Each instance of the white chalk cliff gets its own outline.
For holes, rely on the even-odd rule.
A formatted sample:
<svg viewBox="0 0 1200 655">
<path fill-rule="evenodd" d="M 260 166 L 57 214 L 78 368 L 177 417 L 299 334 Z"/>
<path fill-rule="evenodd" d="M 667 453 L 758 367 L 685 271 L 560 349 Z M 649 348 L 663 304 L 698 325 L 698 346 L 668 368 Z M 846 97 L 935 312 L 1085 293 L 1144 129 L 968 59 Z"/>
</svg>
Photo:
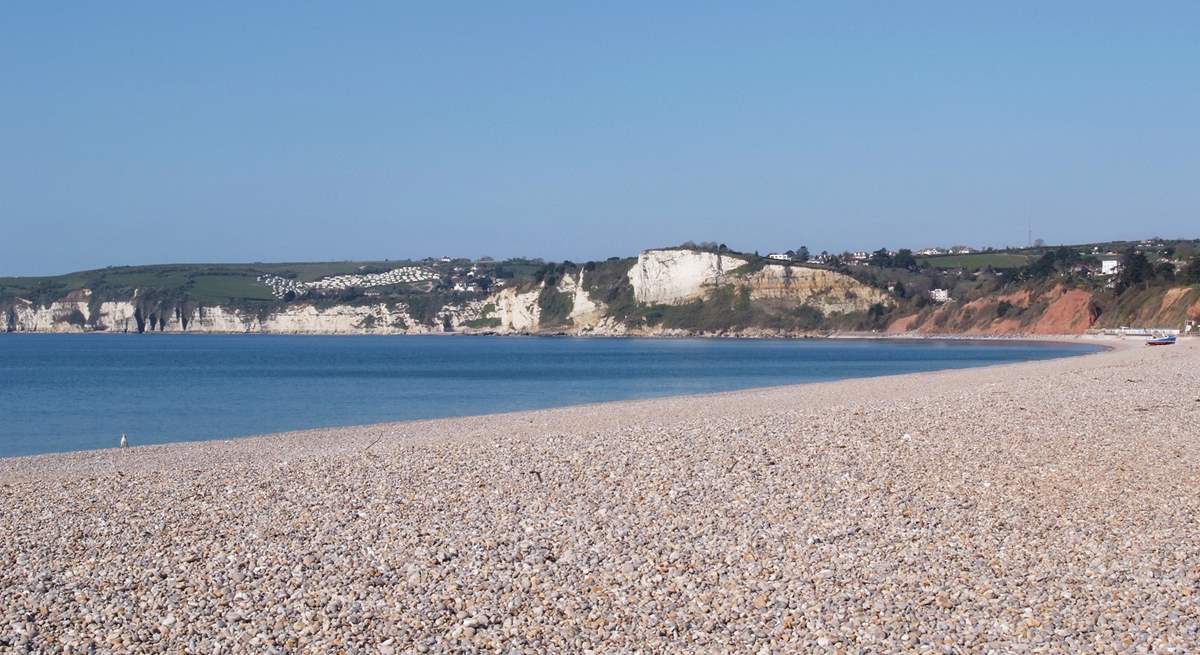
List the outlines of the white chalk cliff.
<svg viewBox="0 0 1200 655">
<path fill-rule="evenodd" d="M 628 273 L 636 301 L 647 304 L 677 304 L 704 297 L 711 288 L 727 281 L 730 272 L 749 263 L 744 259 L 728 255 L 704 251 L 682 249 L 645 250 L 639 254 L 637 262 Z"/>
<path fill-rule="evenodd" d="M 537 329 L 539 323 L 540 311 L 538 300 L 540 289 L 536 289 L 521 293 L 514 288 L 505 288 L 488 300 L 495 306 L 494 316 L 500 320 L 500 329 L 506 331 L 532 331 Z"/>
<path fill-rule="evenodd" d="M 559 292 L 572 294 L 572 310 L 568 317 L 575 329 L 591 331 L 595 330 L 604 322 L 606 307 L 603 303 L 592 299 L 584 286 L 586 270 L 580 270 L 578 280 L 569 275 L 564 275 L 560 281 L 558 287 Z"/>
<path fill-rule="evenodd" d="M 199 306 L 185 311 L 177 309 L 162 317 L 140 317 L 136 301 L 105 301 L 93 313 L 85 301 L 57 301 L 41 307 L 20 299 L 10 309 L 6 329 L 15 332 L 139 332 L 139 325 L 142 331 L 153 332 L 316 334 L 416 334 L 460 330 L 468 322 L 479 318 L 484 302 L 476 301 L 443 309 L 432 326 L 414 320 L 403 303 L 362 305 L 337 305 L 322 307 L 306 304 L 289 305 L 263 315 L 221 306 Z"/>
</svg>

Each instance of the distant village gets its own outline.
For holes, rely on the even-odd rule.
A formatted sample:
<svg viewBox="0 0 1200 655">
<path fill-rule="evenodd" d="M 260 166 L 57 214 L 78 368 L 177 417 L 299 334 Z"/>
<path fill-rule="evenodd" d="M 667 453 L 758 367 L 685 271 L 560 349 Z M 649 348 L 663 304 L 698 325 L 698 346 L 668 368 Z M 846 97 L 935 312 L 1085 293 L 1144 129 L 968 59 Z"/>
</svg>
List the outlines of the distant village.
<svg viewBox="0 0 1200 655">
<path fill-rule="evenodd" d="M 259 275 L 257 281 L 268 286 L 275 298 L 289 300 L 310 292 L 335 292 L 351 290 L 362 290 L 365 296 L 381 295 L 377 289 L 388 287 L 411 287 L 425 283 L 425 290 L 430 290 L 435 283 L 445 282 L 447 287 L 454 292 L 471 293 L 483 292 L 506 284 L 503 279 L 481 271 L 478 264 L 446 257 L 428 258 L 424 266 L 402 266 L 379 272 L 368 272 L 327 276 L 314 281 L 302 282 L 292 278 L 269 274 Z"/>
<path fill-rule="evenodd" d="M 874 253 L 866 251 L 848 251 L 838 254 L 830 254 L 827 250 L 812 256 L 805 247 L 797 251 L 774 252 L 767 255 L 769 259 L 802 263 L 810 262 L 823 264 L 838 260 L 845 262 L 869 263 Z M 913 252 L 907 251 L 910 255 L 923 256 L 961 255 L 985 252 L 975 248 L 964 246 L 954 246 L 949 248 L 927 248 Z M 901 251 L 885 250 L 888 255 L 894 257 Z"/>
<path fill-rule="evenodd" d="M 858 250 L 832 254 L 826 251 L 813 255 L 805 248 L 795 251 L 774 252 L 767 255 L 768 259 L 797 263 L 807 263 L 826 264 L 837 261 L 871 266 L 882 254 L 892 258 L 906 254 L 917 257 L 932 257 L 979 254 L 994 252 L 1005 252 L 992 249 L 981 249 L 968 246 L 952 246 L 950 247 L 929 247 L 914 251 L 904 249 L 896 250 L 883 249 L 875 251 Z M 1099 263 L 1093 267 L 1098 273 L 1108 275 L 1116 273 L 1119 262 L 1120 253 L 1114 250 L 1104 250 L 1096 247 L 1086 251 L 1079 251 L 1082 258 L 1095 257 Z M 1143 246 L 1152 247 L 1154 242 L 1141 242 Z M 1087 265 L 1082 265 L 1081 270 L 1087 269 Z"/>
<path fill-rule="evenodd" d="M 768 253 L 767 258 L 775 261 L 799 264 L 872 266 L 887 267 L 917 267 L 917 258 L 955 257 L 994 254 L 1013 254 L 1013 249 L 978 248 L 964 245 L 926 247 L 915 251 L 906 249 L 892 250 L 886 248 L 873 251 L 860 250 L 837 253 L 822 252 L 812 255 L 807 248 Z M 1086 277 L 1108 278 L 1106 286 L 1112 288 L 1121 269 L 1122 252 L 1113 248 L 1066 246 L 1078 256 L 1069 272 Z M 1146 239 L 1136 243 L 1135 248 L 1146 255 L 1150 266 L 1171 265 L 1172 260 L 1162 252 L 1168 243 L 1161 239 Z M 946 303 L 954 300 L 949 289 L 935 288 L 928 291 L 928 298 L 935 303 Z M 1055 248 L 1045 245 L 1040 239 L 1029 248 L 1042 250 Z M 996 270 L 991 273 L 1001 278 L 1006 275 L 1005 270 Z M 961 277 L 969 266 L 965 265 L 956 274 Z M 984 264 L 979 269 L 991 268 Z"/>
</svg>

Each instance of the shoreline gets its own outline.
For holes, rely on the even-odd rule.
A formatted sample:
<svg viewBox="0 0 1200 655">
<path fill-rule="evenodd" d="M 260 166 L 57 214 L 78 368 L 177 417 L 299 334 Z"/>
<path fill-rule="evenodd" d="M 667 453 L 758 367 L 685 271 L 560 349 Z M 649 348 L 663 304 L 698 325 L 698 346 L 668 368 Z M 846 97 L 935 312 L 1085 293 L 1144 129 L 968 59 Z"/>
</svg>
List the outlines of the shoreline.
<svg viewBox="0 0 1200 655">
<path fill-rule="evenodd" d="M 0 644 L 32 650 L 197 651 L 524 652 L 879 652 L 883 651 L 1066 652 L 1186 650 L 1200 639 L 1200 603 L 1195 594 L 1200 551 L 1179 546 L 1200 541 L 1200 379 L 1200 339 L 1165 348 L 1119 347 L 1086 356 L 660 399 L 622 401 L 525 412 L 277 434 L 223 442 L 199 442 L 0 460 L 0 559 Z"/>
<path fill-rule="evenodd" d="M 738 340 L 743 339 L 792 340 L 855 339 L 878 339 L 1012 341 L 1044 341 L 1075 342 L 1083 340 L 1116 340 L 1145 338 L 1102 334 L 1056 334 L 1024 333 L 1002 334 L 977 333 L 870 332 L 846 330 L 834 330 L 806 333 L 733 332 L 721 333 L 670 331 L 628 331 L 605 333 L 590 331 L 575 332 L 548 330 L 531 332 L 519 331 L 474 330 L 414 332 L 298 332 L 232 331 L 190 331 L 186 330 L 156 331 L 148 330 L 144 332 L 99 330 L 89 331 L 64 331 L 13 330 L 0 332 L 0 337 L 8 335 L 48 335 L 177 336 L 298 336 L 321 337 L 500 337 L 620 339 L 633 338 L 658 339 L 719 339 Z"/>
</svg>

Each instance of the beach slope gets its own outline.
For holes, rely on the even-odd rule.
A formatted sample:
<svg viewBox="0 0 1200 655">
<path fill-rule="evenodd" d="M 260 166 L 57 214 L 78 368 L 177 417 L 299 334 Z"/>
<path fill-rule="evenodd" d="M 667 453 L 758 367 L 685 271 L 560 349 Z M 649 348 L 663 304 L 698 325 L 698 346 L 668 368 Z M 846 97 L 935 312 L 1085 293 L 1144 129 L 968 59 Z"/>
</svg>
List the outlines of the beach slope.
<svg viewBox="0 0 1200 655">
<path fill-rule="evenodd" d="M 1165 348 L 1134 347 L 1055 361 L 501 415 L 305 432 L 245 439 L 0 460 L 0 650 L 98 652 L 663 652 L 1091 652 L 1188 650 L 1200 640 L 1200 375 L 1200 340 Z"/>
</svg>

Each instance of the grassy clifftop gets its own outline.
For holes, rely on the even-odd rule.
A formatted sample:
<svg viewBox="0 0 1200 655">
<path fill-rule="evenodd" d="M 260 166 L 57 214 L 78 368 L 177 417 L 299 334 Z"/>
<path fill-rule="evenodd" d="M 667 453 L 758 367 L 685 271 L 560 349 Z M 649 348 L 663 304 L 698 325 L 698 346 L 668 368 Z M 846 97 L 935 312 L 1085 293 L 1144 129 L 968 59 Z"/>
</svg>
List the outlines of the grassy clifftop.
<svg viewBox="0 0 1200 655">
<path fill-rule="evenodd" d="M 264 275 L 274 275 L 305 282 L 336 275 L 343 275 L 408 264 L 404 262 L 324 262 L 320 263 L 228 264 L 177 264 L 110 267 L 55 276 L 31 277 L 0 277 L 0 296 L 17 296 L 36 302 L 48 302 L 59 299 L 71 291 L 86 288 L 106 298 L 127 300 L 137 290 L 213 303 L 242 302 L 270 302 L 276 300 L 269 286 L 257 279 Z"/>
</svg>

